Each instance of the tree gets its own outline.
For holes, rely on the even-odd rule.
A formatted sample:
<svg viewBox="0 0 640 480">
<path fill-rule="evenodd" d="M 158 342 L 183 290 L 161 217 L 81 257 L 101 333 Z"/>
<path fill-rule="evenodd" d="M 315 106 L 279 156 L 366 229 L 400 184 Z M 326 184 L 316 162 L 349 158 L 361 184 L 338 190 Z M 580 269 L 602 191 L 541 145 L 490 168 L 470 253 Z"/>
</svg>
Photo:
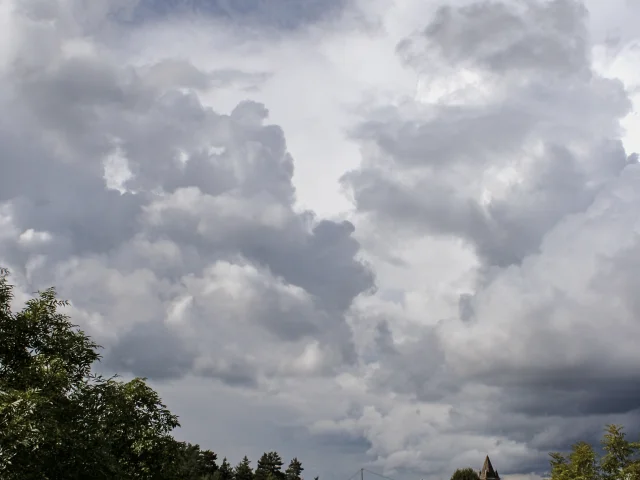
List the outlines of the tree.
<svg viewBox="0 0 640 480">
<path fill-rule="evenodd" d="M 575 443 L 567 455 L 556 452 L 550 452 L 551 480 L 640 480 L 640 443 L 629 442 L 625 437 L 622 427 L 617 425 L 607 425 L 602 441 L 603 456 L 599 457 L 591 445 L 583 441 Z"/>
<path fill-rule="evenodd" d="M 552 480 L 601 480 L 600 469 L 596 454 L 592 446 L 585 442 L 578 442 L 572 446 L 571 451 L 567 457 L 559 453 L 550 453 L 551 459 Z"/>
<path fill-rule="evenodd" d="M 640 442 L 628 442 L 622 426 L 618 425 L 608 425 L 602 441 L 602 446 L 605 453 L 600 462 L 603 480 L 636 480 L 640 479 Z"/>
<path fill-rule="evenodd" d="M 221 465 L 213 477 L 214 480 L 232 480 L 234 477 L 234 473 L 233 469 L 225 457 Z"/>
<path fill-rule="evenodd" d="M 304 469 L 300 461 L 295 457 L 291 461 L 288 467 L 285 472 L 285 476 L 286 480 L 301 480 L 301 474 Z"/>
<path fill-rule="evenodd" d="M 479 480 L 479 475 L 474 469 L 469 467 L 470 468 L 457 469 L 451 477 L 451 480 Z"/>
<path fill-rule="evenodd" d="M 67 304 L 57 298 L 53 288 L 40 292 L 37 297 L 29 300 L 23 310 L 14 314 L 10 306 L 13 296 L 7 270 L 0 269 L 0 382 L 0 477 L 6 480 L 111 479 L 175 479 L 175 467 L 179 463 L 180 449 L 170 433 L 179 424 L 176 416 L 169 411 L 156 393 L 141 378 L 126 382 L 91 374 L 91 365 L 100 358 L 97 345 L 58 310 Z"/>
<path fill-rule="evenodd" d="M 246 456 L 233 470 L 225 457 L 218 469 L 216 453 L 196 445 L 175 440 L 171 432 L 179 425 L 177 417 L 170 412 L 153 389 L 140 377 L 125 383 L 116 377 L 105 378 L 92 373 L 92 364 L 100 360 L 99 347 L 60 311 L 67 303 L 58 299 L 53 288 L 40 292 L 18 313 L 12 312 L 13 288 L 8 282 L 8 272 L 0 268 L 0 479 L 5 480 L 214 480 L 285 480 L 280 455 L 276 452 L 265 453 L 258 463 L 255 475 Z M 290 480 L 298 480 L 303 467 L 295 458 L 286 470 Z"/>
<path fill-rule="evenodd" d="M 550 459 L 551 473 L 551 480 L 569 480 L 570 477 L 569 472 L 568 459 L 562 454 L 555 452 L 550 453 L 551 461 Z"/>
<path fill-rule="evenodd" d="M 278 453 L 274 451 L 269 452 L 265 452 L 259 460 L 258 460 L 256 469 L 254 475 L 254 480 L 281 480 L 284 478 L 284 474 L 281 470 L 283 463 L 282 459 Z"/>
<path fill-rule="evenodd" d="M 217 454 L 210 450 L 202 450 L 199 459 L 202 474 L 211 476 L 215 474 L 218 469 L 216 462 L 217 458 Z M 226 456 L 223 460 L 223 467 L 226 462 Z"/>
<path fill-rule="evenodd" d="M 175 463 L 175 474 L 177 478 L 188 480 L 193 479 L 202 480 L 200 479 L 212 480 L 218 469 L 216 462 L 217 456 L 215 453 L 208 450 L 201 450 L 200 446 L 182 442 L 179 445 L 180 452 Z"/>
<path fill-rule="evenodd" d="M 254 474 L 252 469 L 250 465 L 250 462 L 247 456 L 244 456 L 241 462 L 235 467 L 234 472 L 234 480 L 253 480 Z"/>
</svg>

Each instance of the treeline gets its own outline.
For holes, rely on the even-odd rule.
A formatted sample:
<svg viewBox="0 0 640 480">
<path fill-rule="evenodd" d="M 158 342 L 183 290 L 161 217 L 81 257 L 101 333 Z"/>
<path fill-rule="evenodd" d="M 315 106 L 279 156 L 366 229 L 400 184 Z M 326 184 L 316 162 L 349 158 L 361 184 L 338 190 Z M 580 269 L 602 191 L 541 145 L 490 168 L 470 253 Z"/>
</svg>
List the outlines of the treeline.
<svg viewBox="0 0 640 480">
<path fill-rule="evenodd" d="M 296 458 L 292 459 L 287 468 L 283 471 L 283 460 L 277 452 L 265 452 L 258 461 L 255 472 L 247 455 L 233 468 L 225 456 L 219 466 L 216 464 L 217 455 L 210 451 L 200 449 L 198 445 L 192 445 L 184 442 L 181 446 L 183 450 L 181 470 L 178 474 L 179 478 L 205 480 L 302 480 L 302 473 L 304 469 L 301 462 Z M 316 476 L 314 480 L 319 480 Z"/>
<path fill-rule="evenodd" d="M 550 453 L 550 464 L 551 470 L 548 480 L 640 480 L 640 442 L 632 442 L 627 439 L 622 425 L 607 425 L 601 443 L 600 453 L 588 442 L 582 441 L 575 443 L 567 453 L 554 452 Z M 456 469 L 450 480 L 479 480 L 479 474 L 472 468 Z"/>
<path fill-rule="evenodd" d="M 59 310 L 67 304 L 58 299 L 54 288 L 41 292 L 18 313 L 12 311 L 13 288 L 8 281 L 8 271 L 0 268 L 0 479 L 8 480 L 301 480 L 302 463 L 295 457 L 284 471 L 282 458 L 275 452 L 267 452 L 258 461 L 254 471 L 247 456 L 233 468 L 225 457 L 218 466 L 217 454 L 193 444 L 177 441 L 171 433 L 179 425 L 178 418 L 168 410 L 155 391 L 139 378 L 126 382 L 114 377 L 107 378 L 92 373 L 92 365 L 100 359 L 99 347 Z"/>
<path fill-rule="evenodd" d="M 557 452 L 550 453 L 551 480 L 640 480 L 640 442 L 632 442 L 627 439 L 623 427 L 619 425 L 608 425 L 601 441 L 601 454 L 589 443 L 582 441 L 576 443 L 572 446 L 571 451 L 565 454 Z"/>
</svg>

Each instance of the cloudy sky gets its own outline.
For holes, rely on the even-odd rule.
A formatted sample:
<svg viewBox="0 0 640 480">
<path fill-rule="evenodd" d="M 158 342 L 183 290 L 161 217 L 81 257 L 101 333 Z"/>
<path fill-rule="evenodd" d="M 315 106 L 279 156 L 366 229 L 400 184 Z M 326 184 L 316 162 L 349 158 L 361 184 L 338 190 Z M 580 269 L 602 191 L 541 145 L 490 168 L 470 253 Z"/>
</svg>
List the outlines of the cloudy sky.
<svg viewBox="0 0 640 480">
<path fill-rule="evenodd" d="M 549 451 L 563 449 L 578 439 L 597 440 L 604 424 L 616 421 L 640 430 L 639 318 L 640 209 L 640 70 L 640 3 L 636 0 L 448 0 L 0 0 L 0 221 L 0 264 L 11 269 L 21 301 L 33 291 L 52 285 L 71 302 L 70 316 L 105 347 L 101 370 L 148 377 L 183 423 L 178 435 L 237 461 L 246 453 L 253 461 L 266 449 L 301 458 L 309 476 L 345 480 L 361 466 L 401 479 L 445 479 L 458 467 L 480 467 L 487 453 L 502 476 L 515 480 L 545 473 Z"/>
</svg>

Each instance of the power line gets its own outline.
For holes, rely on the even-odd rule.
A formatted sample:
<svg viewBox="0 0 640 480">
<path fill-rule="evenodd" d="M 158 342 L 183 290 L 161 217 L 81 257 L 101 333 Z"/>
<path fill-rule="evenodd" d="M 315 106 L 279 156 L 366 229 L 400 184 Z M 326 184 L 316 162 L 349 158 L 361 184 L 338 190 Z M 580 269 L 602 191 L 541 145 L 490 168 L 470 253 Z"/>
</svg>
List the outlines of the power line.
<svg viewBox="0 0 640 480">
<path fill-rule="evenodd" d="M 355 477 L 360 476 L 359 480 L 363 480 L 363 472 L 367 472 L 368 473 L 376 476 L 384 480 L 396 480 L 392 478 L 376 472 L 369 470 L 365 468 L 360 468 L 352 475 L 345 480 L 354 480 Z"/>
<path fill-rule="evenodd" d="M 395 480 L 389 477 L 363 468 L 362 470 L 367 472 L 368 473 L 375 475 L 383 479 L 388 480 Z"/>
<path fill-rule="evenodd" d="M 348 480 L 352 480 L 358 475 L 360 475 L 363 470 L 364 469 L 358 469 L 352 476 L 347 479 Z"/>
</svg>

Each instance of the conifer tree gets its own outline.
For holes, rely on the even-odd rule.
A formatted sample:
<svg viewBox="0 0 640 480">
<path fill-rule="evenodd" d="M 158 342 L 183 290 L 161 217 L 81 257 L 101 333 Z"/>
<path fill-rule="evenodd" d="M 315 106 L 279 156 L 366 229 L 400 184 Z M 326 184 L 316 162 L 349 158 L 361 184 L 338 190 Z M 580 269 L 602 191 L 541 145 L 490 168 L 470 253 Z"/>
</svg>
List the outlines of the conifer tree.
<svg viewBox="0 0 640 480">
<path fill-rule="evenodd" d="M 250 465 L 250 462 L 247 456 L 244 456 L 241 462 L 240 461 L 234 470 L 234 480 L 253 480 L 254 476 L 254 472 Z"/>
<path fill-rule="evenodd" d="M 302 480 L 301 474 L 304 469 L 300 461 L 295 457 L 291 461 L 285 473 L 286 480 Z"/>
</svg>

